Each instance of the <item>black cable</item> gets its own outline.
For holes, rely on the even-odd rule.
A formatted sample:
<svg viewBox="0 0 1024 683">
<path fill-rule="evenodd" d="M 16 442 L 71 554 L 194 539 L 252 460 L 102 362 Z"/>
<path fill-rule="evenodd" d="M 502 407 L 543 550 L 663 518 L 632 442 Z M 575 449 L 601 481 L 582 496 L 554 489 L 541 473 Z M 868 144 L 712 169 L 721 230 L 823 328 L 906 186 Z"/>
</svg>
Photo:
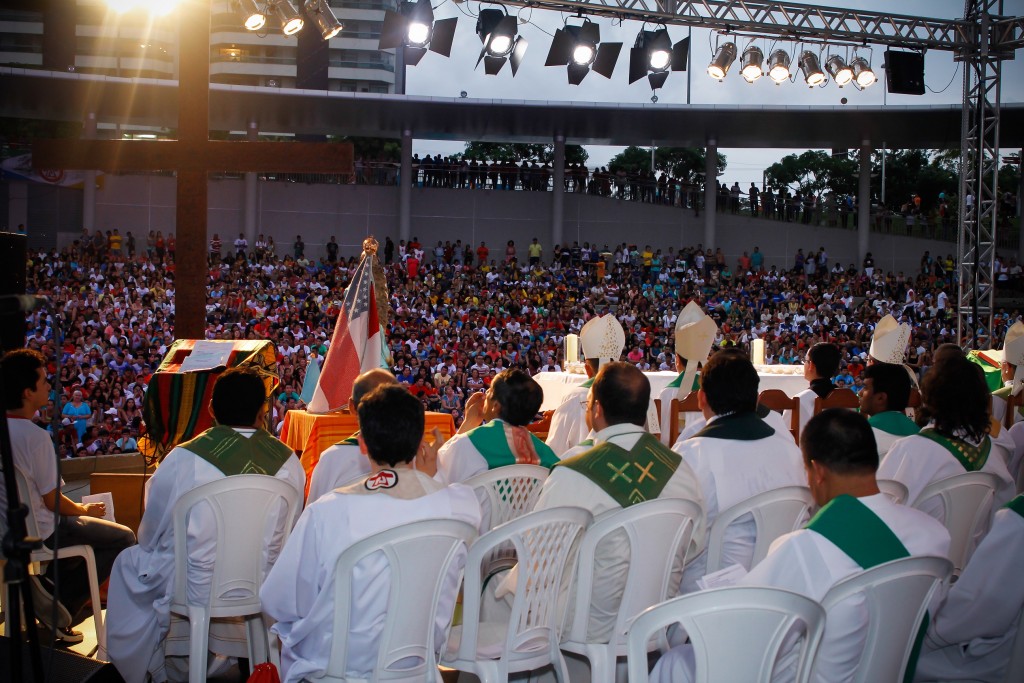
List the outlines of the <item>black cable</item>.
<svg viewBox="0 0 1024 683">
<path fill-rule="evenodd" d="M 936 94 L 940 94 L 946 91 L 952 84 L 956 78 L 959 72 L 960 67 L 960 63 L 958 62 L 955 69 L 953 76 L 948 84 L 943 89 L 938 91 L 934 90 L 929 86 L 925 82 L 925 87 L 931 92 Z"/>
</svg>

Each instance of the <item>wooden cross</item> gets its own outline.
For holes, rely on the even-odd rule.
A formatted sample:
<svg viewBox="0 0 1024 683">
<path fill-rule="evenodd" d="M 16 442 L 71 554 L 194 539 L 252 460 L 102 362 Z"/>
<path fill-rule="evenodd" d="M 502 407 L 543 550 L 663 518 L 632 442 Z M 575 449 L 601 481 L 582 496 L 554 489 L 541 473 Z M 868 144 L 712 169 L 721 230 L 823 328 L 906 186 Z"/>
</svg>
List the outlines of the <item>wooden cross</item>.
<svg viewBox="0 0 1024 683">
<path fill-rule="evenodd" d="M 211 0 L 187 0 L 180 5 L 178 116 L 178 138 L 174 141 L 68 140 L 34 140 L 32 148 L 33 166 L 37 168 L 87 169 L 111 172 L 173 170 L 177 175 L 176 219 L 175 336 L 179 339 L 204 339 L 206 326 L 207 228 L 207 174 L 211 171 L 251 172 L 352 173 L 353 153 L 351 144 L 253 141 L 209 141 L 209 89 Z M 309 21 L 305 30 L 316 30 Z"/>
</svg>

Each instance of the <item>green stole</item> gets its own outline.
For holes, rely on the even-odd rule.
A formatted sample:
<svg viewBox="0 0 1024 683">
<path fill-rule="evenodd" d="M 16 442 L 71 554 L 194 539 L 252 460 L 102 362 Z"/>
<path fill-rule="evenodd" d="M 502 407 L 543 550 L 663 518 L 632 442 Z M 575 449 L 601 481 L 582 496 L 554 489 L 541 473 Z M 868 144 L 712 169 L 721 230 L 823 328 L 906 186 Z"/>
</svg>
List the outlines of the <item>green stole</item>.
<svg viewBox="0 0 1024 683">
<path fill-rule="evenodd" d="M 667 388 L 672 388 L 676 389 L 680 388 L 685 371 L 678 374 L 678 376 L 667 385 Z M 698 371 L 693 380 L 691 391 L 696 391 L 700 389 L 700 372 Z"/>
<path fill-rule="evenodd" d="M 564 466 L 581 474 L 597 485 L 623 508 L 658 497 L 682 461 L 682 457 L 671 450 L 646 431 L 629 451 L 610 442 L 604 442 L 579 455 L 559 462 L 556 466 Z"/>
<path fill-rule="evenodd" d="M 981 471 L 986 462 L 991 450 L 991 439 L 986 435 L 980 446 L 974 446 L 960 439 L 951 439 L 940 434 L 932 428 L 926 428 L 919 432 L 920 436 L 924 437 L 942 446 L 960 462 L 967 472 Z"/>
<path fill-rule="evenodd" d="M 1006 504 L 1006 507 L 1024 517 L 1024 494 L 1022 494 L 1017 496 Z"/>
<path fill-rule="evenodd" d="M 819 534 L 832 543 L 864 570 L 898 559 L 909 557 L 910 553 L 890 528 L 869 508 L 853 496 L 840 495 L 829 502 L 811 519 L 806 528 Z M 921 647 L 930 619 L 926 611 L 914 643 L 904 676 L 904 683 L 912 681 Z"/>
<path fill-rule="evenodd" d="M 487 463 L 489 470 L 508 465 L 520 464 L 509 442 L 509 436 L 505 430 L 506 423 L 497 419 L 468 432 L 468 438 Z M 558 458 L 551 448 L 533 434 L 529 434 L 532 446 L 539 459 L 539 465 L 550 469 L 558 462 Z"/>
<path fill-rule="evenodd" d="M 336 443 L 335 445 L 358 445 L 358 438 L 359 432 L 358 430 L 348 437 Z"/>
<path fill-rule="evenodd" d="M 258 474 L 274 476 L 293 453 L 291 449 L 262 429 L 256 429 L 252 436 L 247 437 L 228 426 L 216 425 L 181 446 L 216 467 L 226 476 L 242 474 Z"/>
<path fill-rule="evenodd" d="M 716 418 L 690 438 L 711 438 L 742 441 L 759 440 L 774 435 L 776 431 L 754 412 L 742 412 L 724 415 Z"/>
<path fill-rule="evenodd" d="M 580 388 L 587 388 L 587 389 L 591 388 L 596 378 L 596 374 L 595 376 L 589 378 L 579 385 Z"/>
<path fill-rule="evenodd" d="M 887 411 L 870 416 L 868 419 L 869 424 L 874 428 L 892 435 L 904 437 L 913 435 L 919 433 L 920 429 L 913 420 L 907 417 L 905 413 L 898 411 Z"/>
</svg>

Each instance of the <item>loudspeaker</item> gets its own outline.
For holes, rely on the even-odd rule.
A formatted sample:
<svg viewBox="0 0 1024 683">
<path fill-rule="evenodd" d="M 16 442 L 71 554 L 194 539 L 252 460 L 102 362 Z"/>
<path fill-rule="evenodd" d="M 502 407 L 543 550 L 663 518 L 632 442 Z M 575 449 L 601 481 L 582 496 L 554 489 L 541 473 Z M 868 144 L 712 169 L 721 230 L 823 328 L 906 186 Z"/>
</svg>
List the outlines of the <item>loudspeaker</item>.
<svg viewBox="0 0 1024 683">
<path fill-rule="evenodd" d="M 0 232 L 0 296 L 25 293 L 27 272 L 27 239 L 23 234 Z M 24 347 L 26 334 L 24 313 L 20 312 L 11 300 L 0 299 L 0 352 Z"/>
<path fill-rule="evenodd" d="M 925 95 L 924 68 L 924 53 L 914 52 L 886 50 L 885 57 L 886 80 L 888 92 L 896 94 L 919 95 Z"/>
<path fill-rule="evenodd" d="M 113 664 L 85 657 L 68 650 L 40 646 L 44 678 L 48 683 L 125 683 L 123 679 Z M 0 637 L 0 679 L 7 680 L 14 641 L 6 637 Z M 24 680 L 31 681 L 31 665 L 27 644 L 22 644 L 22 669 Z M 49 668 L 52 656 L 52 670 Z"/>
</svg>

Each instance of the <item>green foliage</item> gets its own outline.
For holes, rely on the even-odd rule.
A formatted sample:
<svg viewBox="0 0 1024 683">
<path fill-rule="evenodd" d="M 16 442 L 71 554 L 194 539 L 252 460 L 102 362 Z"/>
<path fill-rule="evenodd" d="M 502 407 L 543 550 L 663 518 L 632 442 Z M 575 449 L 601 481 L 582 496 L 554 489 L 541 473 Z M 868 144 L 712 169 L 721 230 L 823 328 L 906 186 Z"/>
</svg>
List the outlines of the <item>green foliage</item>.
<svg viewBox="0 0 1024 683">
<path fill-rule="evenodd" d="M 401 143 L 399 139 L 360 137 L 349 136 L 340 137 L 329 136 L 329 142 L 347 142 L 352 144 L 354 157 L 366 160 L 399 162 L 401 158 Z"/>
<path fill-rule="evenodd" d="M 844 194 L 856 193 L 857 184 L 857 163 L 848 155 L 834 155 L 821 150 L 809 150 L 799 154 L 791 154 L 766 169 L 765 174 L 768 185 L 774 188 L 785 188 L 818 194 L 828 191 Z"/>
<path fill-rule="evenodd" d="M 894 149 L 886 152 L 886 206 L 897 210 L 916 195 L 920 195 L 922 210 L 927 212 L 937 207 L 939 194 L 943 193 L 952 198 L 958 191 L 959 152 L 952 150 L 910 150 Z M 881 152 L 873 154 L 872 165 L 872 194 L 881 198 Z"/>
<path fill-rule="evenodd" d="M 468 142 L 462 155 L 464 159 L 473 160 L 520 164 L 524 161 L 531 163 L 554 163 L 554 144 L 524 143 L 504 143 Z M 585 163 L 589 157 L 585 149 L 579 145 L 567 144 L 565 149 L 566 163 L 571 164 Z"/>
<path fill-rule="evenodd" d="M 655 147 L 654 166 L 656 170 L 686 181 L 693 181 L 705 171 L 705 150 L 698 148 Z M 629 146 L 609 161 L 608 170 L 614 173 L 621 169 L 629 173 L 634 173 L 642 170 L 647 171 L 651 169 L 651 148 Z M 727 164 L 726 157 L 718 152 L 717 159 L 718 174 L 723 172 Z"/>
</svg>

